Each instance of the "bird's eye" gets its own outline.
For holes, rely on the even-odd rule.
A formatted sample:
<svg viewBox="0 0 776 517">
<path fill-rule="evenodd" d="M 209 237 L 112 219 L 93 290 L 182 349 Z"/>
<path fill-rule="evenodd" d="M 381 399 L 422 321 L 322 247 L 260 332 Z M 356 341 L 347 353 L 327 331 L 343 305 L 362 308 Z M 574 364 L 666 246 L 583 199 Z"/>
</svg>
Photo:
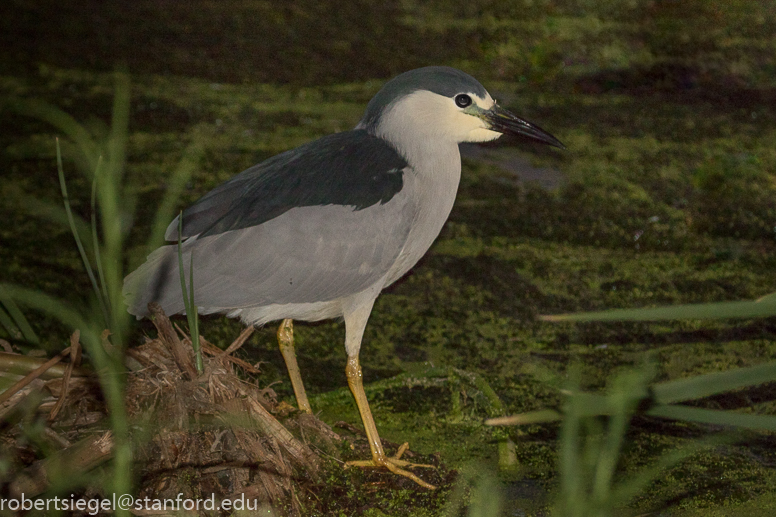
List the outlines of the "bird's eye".
<svg viewBox="0 0 776 517">
<path fill-rule="evenodd" d="M 460 94 L 455 97 L 455 102 L 458 107 L 463 108 L 470 106 L 472 104 L 472 100 L 470 96 L 466 94 Z"/>
</svg>

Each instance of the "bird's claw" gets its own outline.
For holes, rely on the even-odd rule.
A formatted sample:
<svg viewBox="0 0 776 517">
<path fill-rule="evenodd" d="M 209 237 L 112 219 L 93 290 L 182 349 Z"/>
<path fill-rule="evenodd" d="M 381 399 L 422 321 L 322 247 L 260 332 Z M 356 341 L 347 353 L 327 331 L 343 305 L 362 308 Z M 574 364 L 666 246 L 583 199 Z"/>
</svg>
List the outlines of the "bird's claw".
<svg viewBox="0 0 776 517">
<path fill-rule="evenodd" d="M 345 468 L 353 467 L 372 468 L 385 468 L 394 473 L 408 478 L 420 485 L 426 488 L 433 490 L 438 487 L 424 481 L 412 473 L 403 468 L 437 468 L 433 465 L 425 464 L 418 464 L 402 460 L 401 457 L 409 448 L 409 444 L 405 442 L 399 448 L 396 454 L 391 457 L 381 456 L 375 456 L 370 460 L 365 460 L 349 461 L 345 463 Z"/>
</svg>

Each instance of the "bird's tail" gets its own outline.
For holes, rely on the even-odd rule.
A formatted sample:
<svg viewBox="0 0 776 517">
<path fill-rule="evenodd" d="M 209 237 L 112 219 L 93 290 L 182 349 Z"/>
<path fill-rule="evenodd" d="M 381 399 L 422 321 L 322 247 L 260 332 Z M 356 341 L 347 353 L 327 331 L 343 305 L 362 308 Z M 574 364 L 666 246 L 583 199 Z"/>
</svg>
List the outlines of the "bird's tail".
<svg viewBox="0 0 776 517">
<path fill-rule="evenodd" d="M 153 301 L 160 304 L 167 315 L 171 315 L 183 312 L 185 308 L 178 265 L 177 245 L 167 245 L 159 248 L 150 254 L 145 263 L 127 276 L 124 280 L 122 294 L 129 313 L 141 318 L 148 315 L 148 304 Z M 184 251 L 183 256 L 183 264 L 188 264 L 190 252 Z M 188 273 L 184 266 L 184 274 Z"/>
</svg>

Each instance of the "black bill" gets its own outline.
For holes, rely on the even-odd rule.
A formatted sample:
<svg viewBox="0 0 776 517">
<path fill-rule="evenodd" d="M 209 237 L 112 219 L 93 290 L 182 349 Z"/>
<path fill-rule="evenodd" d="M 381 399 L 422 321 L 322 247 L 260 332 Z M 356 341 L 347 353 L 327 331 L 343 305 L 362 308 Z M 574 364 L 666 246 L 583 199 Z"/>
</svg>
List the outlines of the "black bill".
<svg viewBox="0 0 776 517">
<path fill-rule="evenodd" d="M 525 120 L 518 117 L 507 110 L 499 106 L 494 104 L 491 109 L 482 111 L 482 116 L 490 125 L 490 129 L 502 133 L 521 135 L 561 149 L 567 148 L 555 137 L 541 128 Z"/>
</svg>

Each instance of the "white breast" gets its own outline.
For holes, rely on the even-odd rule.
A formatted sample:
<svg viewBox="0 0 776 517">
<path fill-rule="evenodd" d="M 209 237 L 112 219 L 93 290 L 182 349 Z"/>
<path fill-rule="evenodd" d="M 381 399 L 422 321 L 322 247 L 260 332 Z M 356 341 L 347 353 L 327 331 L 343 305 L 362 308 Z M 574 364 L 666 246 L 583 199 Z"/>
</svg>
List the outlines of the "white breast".
<svg viewBox="0 0 776 517">
<path fill-rule="evenodd" d="M 385 287 L 394 282 L 406 273 L 423 257 L 439 234 L 448 218 L 454 204 L 460 179 L 461 171 L 460 155 L 456 144 L 445 148 L 438 148 L 422 154 L 424 160 L 410 160 L 411 170 L 405 173 L 404 186 L 412 200 L 411 204 L 413 209 L 411 227 L 404 247 L 386 277 Z"/>
</svg>

